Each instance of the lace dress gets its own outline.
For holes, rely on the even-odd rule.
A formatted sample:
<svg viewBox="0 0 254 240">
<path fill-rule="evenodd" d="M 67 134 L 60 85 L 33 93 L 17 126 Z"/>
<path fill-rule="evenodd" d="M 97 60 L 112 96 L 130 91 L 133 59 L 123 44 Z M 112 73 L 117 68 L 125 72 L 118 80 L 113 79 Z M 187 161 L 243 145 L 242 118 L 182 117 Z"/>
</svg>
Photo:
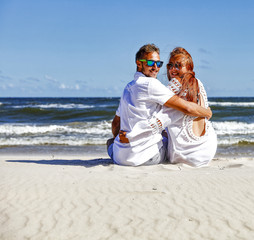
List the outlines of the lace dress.
<svg viewBox="0 0 254 240">
<path fill-rule="evenodd" d="M 167 155 L 171 163 L 184 163 L 193 166 L 197 167 L 207 165 L 211 161 L 215 154 L 217 149 L 217 137 L 215 132 L 212 126 L 211 122 L 205 119 L 205 131 L 204 135 L 200 136 L 196 136 L 193 131 L 193 121 L 196 117 L 189 116 L 182 113 L 176 110 L 164 107 L 163 106 L 162 112 L 157 115 L 157 118 L 159 118 L 166 130 L 168 134 L 168 151 Z M 198 80 L 200 95 L 203 98 L 206 109 L 208 106 L 207 95 L 203 85 L 200 80 Z M 181 87 L 181 85 L 175 78 L 169 83 L 169 88 L 177 94 Z M 167 120 L 166 118 L 170 118 Z"/>
</svg>

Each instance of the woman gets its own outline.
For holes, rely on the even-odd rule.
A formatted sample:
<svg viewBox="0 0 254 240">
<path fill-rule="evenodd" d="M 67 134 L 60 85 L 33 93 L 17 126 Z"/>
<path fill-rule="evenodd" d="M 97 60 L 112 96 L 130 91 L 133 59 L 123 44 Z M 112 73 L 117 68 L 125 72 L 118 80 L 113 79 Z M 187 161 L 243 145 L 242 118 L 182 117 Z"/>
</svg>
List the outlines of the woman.
<svg viewBox="0 0 254 240">
<path fill-rule="evenodd" d="M 194 117 L 186 115 L 183 113 L 174 109 L 164 107 L 161 111 L 148 120 L 153 132 L 160 131 L 165 127 L 168 137 L 168 150 L 167 157 L 171 163 L 184 163 L 193 166 L 198 167 L 207 165 L 215 155 L 217 147 L 217 137 L 211 123 L 207 119 Z M 169 81 L 169 88 L 177 95 L 185 100 L 194 102 L 204 107 L 208 108 L 207 94 L 201 81 L 195 78 L 195 74 L 193 70 L 194 66 L 191 55 L 183 48 L 178 47 L 171 52 L 169 62 L 167 65 L 167 74 Z"/>
</svg>

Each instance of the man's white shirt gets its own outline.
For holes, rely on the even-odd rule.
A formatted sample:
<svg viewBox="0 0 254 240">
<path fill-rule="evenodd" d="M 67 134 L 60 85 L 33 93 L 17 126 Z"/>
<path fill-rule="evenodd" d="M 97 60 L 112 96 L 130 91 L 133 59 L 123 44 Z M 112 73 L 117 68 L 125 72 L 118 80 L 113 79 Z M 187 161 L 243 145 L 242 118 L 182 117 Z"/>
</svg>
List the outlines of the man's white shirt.
<svg viewBox="0 0 254 240">
<path fill-rule="evenodd" d="M 113 158 L 116 163 L 122 165 L 126 165 L 137 166 L 143 164 L 157 154 L 162 146 L 162 137 L 160 133 L 158 133 L 151 135 L 151 129 L 147 128 L 147 124 L 142 125 L 142 121 L 151 119 L 160 111 L 162 107 L 171 97 L 175 95 L 174 92 L 169 89 L 161 83 L 158 79 L 148 77 L 137 71 L 134 76 L 134 80 L 129 83 L 125 88 L 122 96 L 120 102 L 116 115 L 120 117 L 120 123 L 121 129 L 127 133 L 126 136 L 129 140 L 129 143 L 121 143 L 118 135 L 115 139 L 113 149 Z"/>
</svg>

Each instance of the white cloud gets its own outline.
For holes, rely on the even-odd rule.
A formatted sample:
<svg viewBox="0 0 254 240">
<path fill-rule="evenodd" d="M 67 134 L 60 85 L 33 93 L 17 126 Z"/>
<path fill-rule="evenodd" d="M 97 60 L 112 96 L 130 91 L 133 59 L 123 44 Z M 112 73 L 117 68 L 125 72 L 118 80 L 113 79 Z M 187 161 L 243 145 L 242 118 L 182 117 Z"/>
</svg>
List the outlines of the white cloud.
<svg viewBox="0 0 254 240">
<path fill-rule="evenodd" d="M 75 86 L 71 86 L 65 85 L 63 82 L 62 85 L 61 83 L 59 87 L 60 89 L 69 90 L 80 90 L 80 88 L 79 84 L 73 85 Z"/>
<path fill-rule="evenodd" d="M 61 84 L 59 87 L 60 89 L 64 89 L 68 88 L 65 84 Z"/>
<path fill-rule="evenodd" d="M 10 88 L 15 88 L 14 84 L 10 83 L 6 84 L 2 84 L 1 87 L 3 90 L 12 89 Z"/>
<path fill-rule="evenodd" d="M 44 77 L 46 80 L 53 82 L 58 83 L 59 81 L 51 76 L 50 76 L 46 74 Z"/>
</svg>

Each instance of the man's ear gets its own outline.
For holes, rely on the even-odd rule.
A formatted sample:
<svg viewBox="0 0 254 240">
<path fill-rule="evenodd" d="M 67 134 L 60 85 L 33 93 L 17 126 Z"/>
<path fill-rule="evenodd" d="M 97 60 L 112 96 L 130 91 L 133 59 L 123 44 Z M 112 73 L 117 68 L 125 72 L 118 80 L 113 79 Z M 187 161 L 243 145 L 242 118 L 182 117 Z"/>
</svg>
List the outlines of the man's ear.
<svg viewBox="0 0 254 240">
<path fill-rule="evenodd" d="M 137 68 L 137 69 L 139 72 L 142 68 L 142 63 L 138 60 L 136 60 Z"/>
</svg>

